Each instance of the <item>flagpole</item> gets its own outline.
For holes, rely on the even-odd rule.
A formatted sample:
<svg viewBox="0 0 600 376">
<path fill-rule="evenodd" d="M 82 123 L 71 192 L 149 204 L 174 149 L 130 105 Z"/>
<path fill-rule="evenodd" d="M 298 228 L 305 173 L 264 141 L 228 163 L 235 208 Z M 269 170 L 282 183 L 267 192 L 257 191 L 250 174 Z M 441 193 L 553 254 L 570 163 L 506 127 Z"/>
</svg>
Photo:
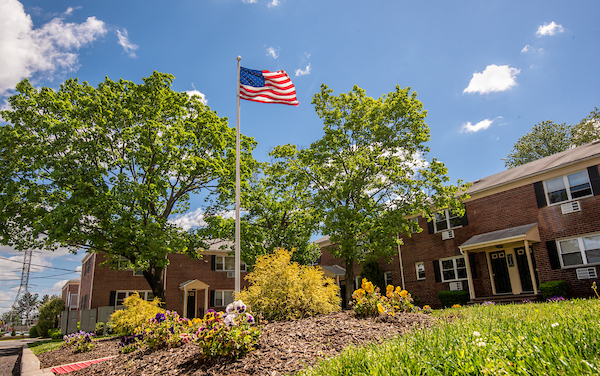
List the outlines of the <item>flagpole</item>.
<svg viewBox="0 0 600 376">
<path fill-rule="evenodd" d="M 241 233 L 240 212 L 241 201 L 240 196 L 240 121 L 240 66 L 241 56 L 237 56 L 237 90 L 236 94 L 237 98 L 237 126 L 236 149 L 236 190 L 235 235 L 235 292 L 240 294 L 241 290 L 240 281 L 241 277 L 240 272 L 241 268 L 240 251 L 241 247 L 240 242 L 241 238 L 240 233 Z"/>
</svg>

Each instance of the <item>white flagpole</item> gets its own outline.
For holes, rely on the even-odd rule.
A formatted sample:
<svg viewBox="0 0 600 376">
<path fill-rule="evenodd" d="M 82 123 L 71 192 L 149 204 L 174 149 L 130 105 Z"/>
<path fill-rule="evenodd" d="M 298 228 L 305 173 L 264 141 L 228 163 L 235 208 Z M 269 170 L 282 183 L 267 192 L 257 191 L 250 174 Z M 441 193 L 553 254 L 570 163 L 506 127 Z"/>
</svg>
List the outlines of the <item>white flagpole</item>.
<svg viewBox="0 0 600 376">
<path fill-rule="evenodd" d="M 235 293 L 241 293 L 241 286 L 240 282 L 241 278 L 241 263 L 240 256 L 241 248 L 240 243 L 241 237 L 240 208 L 241 204 L 240 191 L 240 149 L 241 151 L 240 142 L 240 66 L 241 56 L 237 56 L 237 94 L 236 92 L 237 99 L 237 126 L 236 149 L 236 209 L 235 216 L 236 220 L 235 225 Z"/>
</svg>

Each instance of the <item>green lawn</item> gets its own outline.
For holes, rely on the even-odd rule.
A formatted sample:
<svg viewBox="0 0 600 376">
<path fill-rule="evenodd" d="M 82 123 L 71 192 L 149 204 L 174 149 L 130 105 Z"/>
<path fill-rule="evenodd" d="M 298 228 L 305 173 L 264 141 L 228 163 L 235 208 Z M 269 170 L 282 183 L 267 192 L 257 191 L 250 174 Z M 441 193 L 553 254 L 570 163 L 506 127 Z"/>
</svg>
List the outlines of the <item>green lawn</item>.
<svg viewBox="0 0 600 376">
<path fill-rule="evenodd" d="M 28 346 L 32 351 L 35 354 L 37 354 L 52 350 L 59 348 L 63 345 L 64 341 L 62 339 L 59 339 L 55 340 L 47 340 L 37 341 L 33 343 L 28 344 Z"/>
<path fill-rule="evenodd" d="M 600 299 L 567 301 L 552 303 L 535 303 L 512 305 L 480 306 L 457 308 L 436 312 L 435 316 L 439 317 L 440 323 L 431 329 L 416 331 L 380 345 L 373 345 L 358 349 L 350 347 L 338 357 L 322 362 L 317 366 L 299 374 L 304 376 L 315 375 L 502 375 L 600 375 Z M 456 319 L 445 320 L 451 316 Z"/>
</svg>

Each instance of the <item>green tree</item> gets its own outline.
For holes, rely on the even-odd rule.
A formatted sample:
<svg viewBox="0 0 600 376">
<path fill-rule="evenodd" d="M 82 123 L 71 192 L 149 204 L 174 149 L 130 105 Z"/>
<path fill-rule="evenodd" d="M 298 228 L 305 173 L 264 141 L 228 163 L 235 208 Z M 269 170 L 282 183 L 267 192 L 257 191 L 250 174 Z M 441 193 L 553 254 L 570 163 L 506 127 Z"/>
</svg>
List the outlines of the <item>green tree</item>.
<svg viewBox="0 0 600 376">
<path fill-rule="evenodd" d="M 259 256 L 273 253 L 278 248 L 293 250 L 292 261 L 302 264 L 309 264 L 317 259 L 321 253 L 319 247 L 310 240 L 312 236 L 317 230 L 320 219 L 317 209 L 310 205 L 311 194 L 307 186 L 309 182 L 305 175 L 295 174 L 286 161 L 278 161 L 274 163 L 262 163 L 259 172 L 250 180 L 250 189 L 244 194 L 241 221 L 241 259 L 251 267 Z M 228 239 L 233 241 L 235 232 L 235 218 L 225 218 L 221 215 L 209 215 L 204 218 L 208 225 L 206 230 L 211 238 Z M 222 208 L 216 212 L 223 212 Z"/>
<path fill-rule="evenodd" d="M 578 124 L 573 127 L 572 133 L 573 143 L 578 146 L 600 139 L 600 110 L 596 107 L 591 113 Z"/>
<path fill-rule="evenodd" d="M 113 81 L 107 78 L 95 88 L 72 78 L 63 83 L 57 92 L 47 87 L 37 91 L 26 79 L 17 85 L 17 94 L 9 98 L 10 110 L 0 112 L 7 124 L 0 128 L 0 242 L 22 250 L 31 247 L 53 249 L 58 246 L 103 253 L 114 258 L 126 258 L 136 270 L 141 270 L 154 294 L 164 301 L 163 272 L 168 263 L 167 253 L 184 253 L 196 258 L 197 251 L 205 246 L 197 233 L 184 231 L 168 221 L 170 216 L 188 211 L 190 194 L 203 194 L 217 201 L 230 200 L 234 192 L 235 170 L 235 130 L 229 127 L 226 118 L 221 118 L 197 98 L 172 90 L 173 75 L 155 72 L 141 84 L 125 80 Z M 251 151 L 255 145 L 254 139 L 242 137 L 242 176 L 246 179 L 251 173 L 253 162 Z"/>
<path fill-rule="evenodd" d="M 346 269 L 346 300 L 351 301 L 354 262 L 381 256 L 389 260 L 397 251 L 397 246 L 400 241 L 396 235 L 400 232 L 410 234 L 411 227 L 416 225 L 408 221 L 404 216 L 418 213 L 431 216 L 436 208 L 448 208 L 462 215 L 464 209 L 459 199 L 459 187 L 448 184 L 447 169 L 443 164 L 435 159 L 428 163 L 423 158 L 429 150 L 424 144 L 430 139 L 429 128 L 425 122 L 426 112 L 414 92 L 397 86 L 396 90 L 376 99 L 366 96 L 365 91 L 357 86 L 348 94 L 332 95 L 333 91 L 323 84 L 321 90 L 312 100 L 318 115 L 324 122 L 324 137 L 300 151 L 293 145 L 280 146 L 274 149 L 272 156 L 283 159 L 299 174 L 303 174 L 311 180 L 308 188 L 313 196 L 312 205 L 322 212 L 321 233 L 330 236 L 333 245 L 332 253 L 344 261 Z"/>
<path fill-rule="evenodd" d="M 552 121 L 544 121 L 535 125 L 530 132 L 518 139 L 513 148 L 507 157 L 503 159 L 507 168 L 513 168 L 569 149 L 572 143 L 571 135 L 572 127 L 566 123 L 558 124 Z"/>
<path fill-rule="evenodd" d="M 27 325 L 30 325 L 33 320 L 38 317 L 38 309 L 40 305 L 41 301 L 39 299 L 38 294 L 32 294 L 26 291 L 16 303 L 14 309 L 19 318 L 19 321 L 23 322 Z"/>
<path fill-rule="evenodd" d="M 48 337 L 48 329 L 53 329 L 58 327 L 58 317 L 65 308 L 65 303 L 61 298 L 53 297 L 40 307 L 39 311 L 39 315 L 38 324 L 35 326 L 39 337 Z"/>
</svg>

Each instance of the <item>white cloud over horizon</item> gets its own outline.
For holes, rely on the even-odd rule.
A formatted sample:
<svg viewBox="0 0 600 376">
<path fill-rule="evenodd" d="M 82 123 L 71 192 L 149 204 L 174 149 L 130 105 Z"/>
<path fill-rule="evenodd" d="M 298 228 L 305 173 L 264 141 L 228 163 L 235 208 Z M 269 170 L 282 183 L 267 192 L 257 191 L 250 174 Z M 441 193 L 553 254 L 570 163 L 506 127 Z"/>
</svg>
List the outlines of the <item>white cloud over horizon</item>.
<svg viewBox="0 0 600 376">
<path fill-rule="evenodd" d="M 205 94 L 204 94 L 197 90 L 190 90 L 189 91 L 185 91 L 190 97 L 194 97 L 192 96 L 196 95 L 201 98 L 200 99 L 201 102 L 206 105 L 208 101 L 206 98 Z"/>
<path fill-rule="evenodd" d="M 555 33 L 560 33 L 564 32 L 564 29 L 562 25 L 558 24 L 556 24 L 553 20 L 553 22 L 544 24 L 539 26 L 536 35 L 539 37 L 548 35 L 551 36 L 557 34 Z"/>
<path fill-rule="evenodd" d="M 295 72 L 295 76 L 300 76 L 309 75 L 310 73 L 310 68 L 311 64 L 309 63 L 304 70 L 300 69 L 296 69 Z"/>
<path fill-rule="evenodd" d="M 136 53 L 135 52 L 139 47 L 138 45 L 134 44 L 129 40 L 128 35 L 128 31 L 124 28 L 123 27 L 122 31 L 117 29 L 117 32 L 118 42 L 123 48 L 125 53 L 129 55 L 131 57 L 137 57 Z"/>
<path fill-rule="evenodd" d="M 271 56 L 273 59 L 277 59 L 279 56 L 279 52 L 280 48 L 279 47 L 276 49 L 273 47 L 268 47 L 266 51 L 267 51 L 267 56 Z"/>
<path fill-rule="evenodd" d="M 38 28 L 34 28 L 31 17 L 26 13 L 22 4 L 16 0 L 5 0 L 0 3 L 0 56 L 0 96 L 4 95 L 23 79 L 32 75 L 43 73 L 51 78 L 57 73 L 74 71 L 78 69 L 78 49 L 89 44 L 107 32 L 104 22 L 92 16 L 82 23 L 65 23 L 62 18 L 55 18 Z M 67 9 L 66 13 L 70 14 L 72 10 Z"/>
<path fill-rule="evenodd" d="M 468 87 L 464 89 L 463 93 L 473 93 L 486 94 L 488 93 L 505 91 L 517 85 L 516 76 L 520 73 L 519 69 L 510 67 L 509 65 L 497 65 L 493 64 L 487 66 L 483 72 L 475 72 L 469 83 Z"/>
<path fill-rule="evenodd" d="M 499 116 L 493 119 L 485 119 L 475 124 L 468 122 L 464 124 L 463 125 L 461 129 L 461 133 L 475 133 L 489 128 L 495 120 L 500 119 L 502 119 L 502 116 Z"/>
<path fill-rule="evenodd" d="M 279 4 L 280 6 L 280 1 L 278 0 L 272 0 L 268 5 L 269 8 L 278 6 Z"/>
</svg>

